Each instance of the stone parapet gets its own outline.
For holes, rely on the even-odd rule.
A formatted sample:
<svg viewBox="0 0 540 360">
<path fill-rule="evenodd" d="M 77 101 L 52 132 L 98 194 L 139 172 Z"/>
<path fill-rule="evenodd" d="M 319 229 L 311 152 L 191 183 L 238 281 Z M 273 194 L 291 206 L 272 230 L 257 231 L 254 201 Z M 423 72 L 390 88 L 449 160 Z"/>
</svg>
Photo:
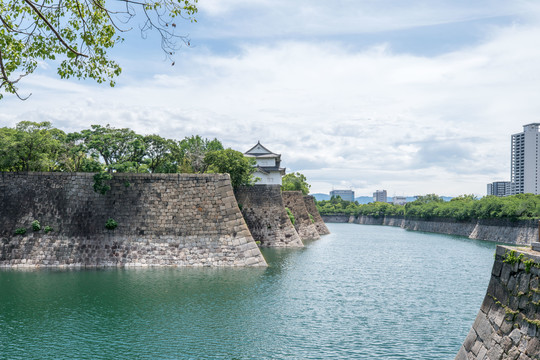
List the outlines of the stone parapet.
<svg viewBox="0 0 540 360">
<path fill-rule="evenodd" d="M 260 246 L 265 247 L 304 247 L 302 241 L 286 212 L 281 194 L 281 189 L 280 185 L 255 185 L 253 186 L 242 186 L 235 190 L 235 195 L 247 225 L 254 239 L 260 242 Z"/>
<path fill-rule="evenodd" d="M 489 286 L 480 310 L 472 327 L 457 355 L 455 360 L 499 360 L 514 359 L 521 360 L 540 359 L 540 343 L 539 339 L 540 315 L 539 309 L 540 305 L 540 252 L 533 251 L 529 248 L 516 248 L 505 246 L 498 246 Z"/>
<path fill-rule="evenodd" d="M 325 224 L 316 206 L 315 199 L 314 197 L 309 195 L 305 195 L 304 198 L 305 205 L 308 212 L 313 218 L 315 227 L 320 235 L 330 234 L 329 230 Z"/>
<path fill-rule="evenodd" d="M 93 173 L 16 173 L 2 172 L 0 176 L 0 197 L 3 205 L 0 209 L 0 220 L 3 225 L 0 231 L 0 266 L 7 267 L 32 266 L 84 267 L 111 266 L 266 266 L 266 263 L 253 239 L 237 206 L 229 176 L 225 174 L 114 174 L 113 179 L 107 182 L 111 188 L 104 196 L 93 191 Z M 106 229 L 105 224 L 110 217 L 119 224 L 115 230 Z M 30 224 L 37 219 L 41 225 L 41 230 L 34 232 Z M 28 229 L 25 235 L 14 235 L 17 228 Z M 45 233 L 45 226 L 51 227 L 52 231 Z"/>
<path fill-rule="evenodd" d="M 319 239 L 320 236 L 315 226 L 312 222 L 310 218 L 304 202 L 302 191 L 282 191 L 283 205 L 291 211 L 295 218 L 295 227 L 302 240 L 310 240 Z"/>
</svg>

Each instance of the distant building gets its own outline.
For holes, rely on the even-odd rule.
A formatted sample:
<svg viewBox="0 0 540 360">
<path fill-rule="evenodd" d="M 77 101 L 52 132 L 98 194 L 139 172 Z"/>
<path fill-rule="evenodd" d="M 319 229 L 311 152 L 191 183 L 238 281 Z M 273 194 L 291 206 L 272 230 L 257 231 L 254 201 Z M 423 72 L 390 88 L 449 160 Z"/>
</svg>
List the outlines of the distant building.
<svg viewBox="0 0 540 360">
<path fill-rule="evenodd" d="M 524 131 L 511 136 L 511 194 L 529 193 L 536 194 L 540 194 L 539 152 L 540 135 L 539 130 L 540 123 L 533 123 L 523 126 Z"/>
<path fill-rule="evenodd" d="M 377 191 L 373 193 L 373 201 L 376 202 L 387 202 L 387 191 L 385 190 L 375 190 Z"/>
<path fill-rule="evenodd" d="M 281 155 L 272 152 L 258 142 L 254 147 L 244 153 L 245 156 L 255 158 L 256 162 L 256 170 L 253 176 L 261 179 L 255 184 L 266 184 L 281 185 L 282 183 L 281 177 L 285 174 L 285 168 L 280 168 Z"/>
<path fill-rule="evenodd" d="M 507 196 L 511 195 L 511 182 L 509 181 L 497 181 L 499 182 L 495 182 L 488 184 L 487 185 L 487 195 L 493 195 L 501 197 Z"/>
<path fill-rule="evenodd" d="M 330 191 L 330 197 L 335 197 L 340 196 L 343 200 L 348 201 L 354 202 L 354 191 L 350 190 L 334 190 Z"/>
<path fill-rule="evenodd" d="M 392 201 L 394 205 L 405 205 L 407 202 L 407 198 L 404 196 L 393 196 L 393 197 Z"/>
</svg>

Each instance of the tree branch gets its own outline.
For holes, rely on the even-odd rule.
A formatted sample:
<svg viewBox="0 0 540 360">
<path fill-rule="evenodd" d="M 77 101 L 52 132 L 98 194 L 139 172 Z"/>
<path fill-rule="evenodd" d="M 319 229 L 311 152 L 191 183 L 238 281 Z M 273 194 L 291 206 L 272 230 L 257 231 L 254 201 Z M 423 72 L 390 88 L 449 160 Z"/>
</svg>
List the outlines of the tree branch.
<svg viewBox="0 0 540 360">
<path fill-rule="evenodd" d="M 77 55 L 77 56 L 88 57 L 88 55 L 83 54 L 79 52 L 74 49 L 66 42 L 52 25 L 45 17 L 41 12 L 32 2 L 28 0 L 24 0 L 34 11 L 45 23 L 49 29 L 53 32 L 58 40 L 71 52 Z"/>
<path fill-rule="evenodd" d="M 3 80 L 1 84 L 0 83 L 0 88 L 7 84 L 7 85 L 10 89 L 19 99 L 23 101 L 28 99 L 32 94 L 30 94 L 24 98 L 20 96 L 16 89 L 14 85 L 16 83 L 25 76 L 28 74 L 26 74 L 20 75 L 18 79 L 13 81 L 9 80 L 5 69 L 3 59 L 2 52 L 0 49 L 0 71 L 2 75 Z"/>
</svg>

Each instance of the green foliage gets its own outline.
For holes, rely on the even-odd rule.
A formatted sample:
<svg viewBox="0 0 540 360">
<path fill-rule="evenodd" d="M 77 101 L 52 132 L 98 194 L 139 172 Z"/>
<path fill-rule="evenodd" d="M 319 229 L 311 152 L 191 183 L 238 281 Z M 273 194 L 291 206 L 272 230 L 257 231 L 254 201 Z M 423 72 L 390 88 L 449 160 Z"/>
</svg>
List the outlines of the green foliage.
<svg viewBox="0 0 540 360">
<path fill-rule="evenodd" d="M 114 230 L 118 225 L 118 224 L 114 219 L 110 218 L 106 221 L 105 226 L 105 228 L 109 230 Z"/>
<path fill-rule="evenodd" d="M 15 234 L 18 235 L 22 235 L 26 234 L 27 230 L 26 228 L 18 228 L 15 230 Z"/>
<path fill-rule="evenodd" d="M 121 73 L 121 67 L 109 57 L 108 51 L 124 40 L 119 34 L 138 27 L 144 34 L 150 31 L 156 31 L 161 37 L 161 46 L 167 57 L 171 57 L 182 44 L 190 45 L 188 39 L 184 36 L 177 33 L 177 18 L 185 18 L 195 21 L 192 16 L 197 12 L 196 4 L 198 0 L 145 0 L 137 1 L 129 0 L 117 2 L 65 0 L 49 0 L 43 3 L 15 0 L 1 0 L 0 45 L 0 100 L 4 93 L 16 94 L 19 98 L 17 83 L 25 76 L 34 72 L 40 63 L 51 63 L 56 66 L 58 75 L 63 79 L 74 77 L 81 79 L 91 78 L 100 83 L 108 82 L 111 87 L 115 85 L 113 78 Z M 141 21 L 141 24 L 129 24 L 133 21 Z"/>
<path fill-rule="evenodd" d="M 150 173 L 174 173 L 178 171 L 178 167 L 180 151 L 179 145 L 174 140 L 162 138 L 158 135 L 146 135 L 143 139 L 145 150 L 144 164 Z"/>
<path fill-rule="evenodd" d="M 298 172 L 294 173 L 286 174 L 282 179 L 282 188 L 281 186 L 282 191 L 301 191 L 305 195 L 309 194 L 309 190 L 311 186 L 307 182 L 307 178 L 302 174 Z"/>
<path fill-rule="evenodd" d="M 52 227 L 47 225 L 46 227 L 45 225 L 44 231 L 46 234 L 54 230 L 53 229 Z"/>
<path fill-rule="evenodd" d="M 219 140 L 215 139 L 212 140 L 204 139 L 198 135 L 194 136 L 186 137 L 178 143 L 180 159 L 182 160 L 181 164 L 182 172 L 193 173 L 203 173 L 207 171 L 209 164 L 205 159 L 208 153 L 212 152 L 224 150 L 223 146 Z"/>
<path fill-rule="evenodd" d="M 295 224 L 295 218 L 290 209 L 286 207 L 285 208 L 285 209 L 290 220 L 293 225 Z"/>
<path fill-rule="evenodd" d="M 360 205 L 356 202 L 352 202 L 343 200 L 340 196 L 333 197 L 329 200 L 316 202 L 317 208 L 320 214 L 326 215 L 339 214 L 353 215 L 355 216 L 360 213 Z"/>
<path fill-rule="evenodd" d="M 509 251 L 511 252 L 506 252 L 504 256 L 503 262 L 508 264 L 513 265 L 520 262 L 523 258 L 524 256 L 525 255 L 521 254 L 518 256 L 516 256 L 516 252 L 513 250 Z"/>
<path fill-rule="evenodd" d="M 540 218 L 540 195 L 522 194 L 504 197 L 488 196 L 478 199 L 473 195 L 464 195 L 453 198 L 449 201 L 445 201 L 440 197 L 433 194 L 418 197 L 415 201 L 408 203 L 404 206 L 385 203 L 372 203 L 360 205 L 344 201 L 340 198 L 317 202 L 318 208 L 321 214 L 367 215 L 376 217 L 385 216 L 402 216 L 427 220 L 435 218 L 446 218 L 458 221 L 465 221 L 473 219 L 507 219 L 511 221 Z"/>
<path fill-rule="evenodd" d="M 104 160 L 106 170 L 110 172 L 116 171 L 119 172 L 140 172 L 144 157 L 146 148 L 143 136 L 135 133 L 134 131 L 127 128 L 116 129 L 107 125 L 104 127 L 100 125 L 91 125 L 91 129 L 81 130 L 80 137 L 89 154 L 96 159 L 98 157 Z"/>
<path fill-rule="evenodd" d="M 34 220 L 31 224 L 33 231 L 35 231 L 35 232 L 40 230 L 41 228 L 40 222 L 38 220 Z"/>
<path fill-rule="evenodd" d="M 247 162 L 241 159 L 229 149 L 225 151 L 220 141 L 216 139 L 211 140 L 196 136 L 187 137 L 179 142 L 156 135 L 141 135 L 128 128 L 115 128 L 110 126 L 92 125 L 89 129 L 67 134 L 60 130 L 52 127 L 49 122 L 36 123 L 23 121 L 14 128 L 0 128 L 0 171 L 50 171 L 73 172 L 93 172 L 98 173 L 95 179 L 95 190 L 105 194 L 108 190 L 106 183 L 107 177 L 103 172 L 140 173 L 178 173 L 229 172 L 234 181 L 237 180 L 241 183 L 249 183 L 242 179 L 246 171 L 252 173 L 252 169 L 243 169 Z M 254 160 L 246 160 L 252 165 Z M 214 152 L 218 154 L 208 155 Z"/>
<path fill-rule="evenodd" d="M 254 164 L 256 159 L 244 157 L 243 153 L 230 149 L 209 151 L 204 158 L 204 163 L 206 164 L 208 173 L 227 173 L 230 175 L 232 186 L 236 188 L 242 185 L 252 185 L 253 181 L 252 176 L 255 170 Z"/>
<path fill-rule="evenodd" d="M 93 188 L 95 192 L 97 192 L 103 195 L 105 195 L 111 188 L 107 181 L 112 179 L 112 175 L 110 173 L 104 172 L 99 172 L 93 176 L 94 182 Z"/>
<path fill-rule="evenodd" d="M 316 223 L 315 222 L 314 218 L 312 214 L 308 213 L 310 219 L 312 223 Z"/>
<path fill-rule="evenodd" d="M 530 273 L 532 267 L 539 268 L 540 268 L 540 264 L 536 262 L 532 259 L 525 257 L 523 253 L 519 254 L 519 256 L 516 256 L 516 252 L 513 250 L 509 251 L 511 252 L 506 251 L 503 257 L 503 262 L 508 264 L 513 265 L 517 264 L 521 262 L 524 264 L 525 270 L 526 273 Z"/>
<path fill-rule="evenodd" d="M 6 128 L 0 128 L 0 171 L 55 171 L 58 166 L 58 155 L 62 148 L 62 144 L 65 137 L 65 133 L 57 129 L 53 129 L 50 122 L 35 122 L 23 121 L 18 123 L 14 129 Z"/>
</svg>

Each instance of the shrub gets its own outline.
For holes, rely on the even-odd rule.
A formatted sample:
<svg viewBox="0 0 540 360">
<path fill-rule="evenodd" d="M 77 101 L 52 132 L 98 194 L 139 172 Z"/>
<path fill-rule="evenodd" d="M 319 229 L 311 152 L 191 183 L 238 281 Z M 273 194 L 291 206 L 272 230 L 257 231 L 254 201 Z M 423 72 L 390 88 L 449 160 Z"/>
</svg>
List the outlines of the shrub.
<svg viewBox="0 0 540 360">
<path fill-rule="evenodd" d="M 31 223 L 33 231 L 39 231 L 41 228 L 40 222 L 37 220 L 35 220 Z"/>
<path fill-rule="evenodd" d="M 110 218 L 106 221 L 105 226 L 105 228 L 109 230 L 114 230 L 118 225 L 118 224 L 114 219 Z"/>
<path fill-rule="evenodd" d="M 47 225 L 46 227 L 45 225 L 44 232 L 46 233 L 48 233 L 54 230 L 53 229 L 52 227 Z"/>
<path fill-rule="evenodd" d="M 26 228 L 18 228 L 15 230 L 15 234 L 18 235 L 22 235 L 26 234 L 27 230 Z"/>
<path fill-rule="evenodd" d="M 94 179 L 94 183 L 93 187 L 94 191 L 100 193 L 100 194 L 105 195 L 111 188 L 107 181 L 112 179 L 112 175 L 110 173 L 104 172 L 100 172 L 96 174 L 95 174 L 93 178 Z"/>
<path fill-rule="evenodd" d="M 292 213 L 289 208 L 286 207 L 285 209 L 289 218 L 290 218 L 291 223 L 294 225 L 295 223 L 295 218 L 293 214 Z"/>
</svg>

